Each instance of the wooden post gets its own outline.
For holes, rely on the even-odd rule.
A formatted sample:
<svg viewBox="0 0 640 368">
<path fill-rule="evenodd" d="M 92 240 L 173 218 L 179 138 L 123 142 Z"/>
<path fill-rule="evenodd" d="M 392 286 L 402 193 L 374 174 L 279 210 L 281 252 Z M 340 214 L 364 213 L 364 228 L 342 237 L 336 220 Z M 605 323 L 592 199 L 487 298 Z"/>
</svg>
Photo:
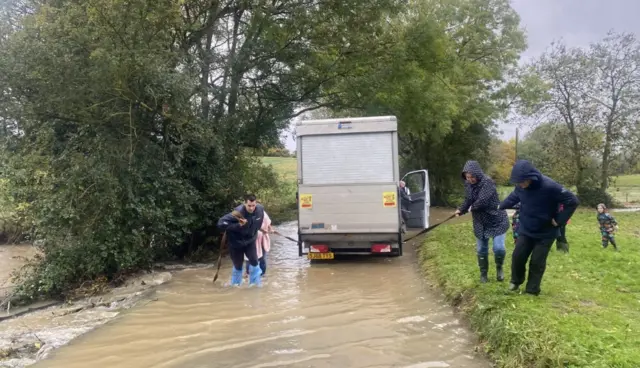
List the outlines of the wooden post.
<svg viewBox="0 0 640 368">
<path fill-rule="evenodd" d="M 515 148 L 515 161 L 519 160 L 518 159 L 518 151 L 519 133 L 519 129 L 520 128 L 516 127 Z"/>
</svg>

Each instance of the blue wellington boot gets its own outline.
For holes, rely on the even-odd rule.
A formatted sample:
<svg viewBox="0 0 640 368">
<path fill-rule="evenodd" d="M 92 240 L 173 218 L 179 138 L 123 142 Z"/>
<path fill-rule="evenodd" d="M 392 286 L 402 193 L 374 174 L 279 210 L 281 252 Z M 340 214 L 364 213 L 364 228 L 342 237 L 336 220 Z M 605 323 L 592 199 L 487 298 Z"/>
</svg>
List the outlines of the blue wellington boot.
<svg viewBox="0 0 640 368">
<path fill-rule="evenodd" d="M 258 266 L 254 266 L 250 265 L 249 268 L 249 286 L 253 286 L 253 285 L 257 286 L 261 286 L 261 275 L 262 271 L 260 267 Z"/>
<path fill-rule="evenodd" d="M 231 281 L 230 286 L 240 286 L 242 282 L 242 269 L 235 269 L 235 267 L 233 267 Z"/>
</svg>

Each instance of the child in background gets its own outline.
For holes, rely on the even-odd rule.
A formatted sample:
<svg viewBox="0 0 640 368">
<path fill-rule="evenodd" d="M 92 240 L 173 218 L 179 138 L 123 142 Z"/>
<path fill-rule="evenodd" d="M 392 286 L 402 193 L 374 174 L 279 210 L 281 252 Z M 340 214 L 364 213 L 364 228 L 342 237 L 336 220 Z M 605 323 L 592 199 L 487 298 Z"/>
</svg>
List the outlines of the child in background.
<svg viewBox="0 0 640 368">
<path fill-rule="evenodd" d="M 512 217 L 512 232 L 514 241 L 514 245 L 517 241 L 518 236 L 519 220 L 520 204 L 518 204 L 514 206 L 515 210 L 515 212 Z"/>
<path fill-rule="evenodd" d="M 566 225 L 570 224 L 570 219 L 566 224 L 561 226 L 559 230 L 560 234 L 556 240 L 556 245 L 557 251 L 562 251 L 566 253 L 570 252 L 569 251 L 569 246 L 568 242 L 566 238 Z M 558 212 L 562 212 L 564 209 L 564 205 L 560 204 Z"/>
<path fill-rule="evenodd" d="M 617 252 L 618 250 L 614 235 L 616 230 L 618 230 L 618 225 L 614 217 L 609 214 L 608 210 L 605 205 L 602 203 L 597 205 L 597 219 L 600 227 L 602 243 L 603 250 L 607 248 L 609 241 Z"/>
</svg>

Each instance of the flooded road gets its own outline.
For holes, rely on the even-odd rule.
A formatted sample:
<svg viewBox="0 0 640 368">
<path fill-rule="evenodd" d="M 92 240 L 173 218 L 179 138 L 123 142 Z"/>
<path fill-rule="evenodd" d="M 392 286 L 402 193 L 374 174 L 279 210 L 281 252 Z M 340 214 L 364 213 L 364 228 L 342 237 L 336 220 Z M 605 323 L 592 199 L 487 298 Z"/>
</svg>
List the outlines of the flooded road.
<svg viewBox="0 0 640 368">
<path fill-rule="evenodd" d="M 298 255 L 296 245 L 275 235 L 263 288 L 224 288 L 212 285 L 213 268 L 186 270 L 175 275 L 171 282 L 159 288 L 156 295 L 158 299 L 144 306 L 131 309 L 113 321 L 84 335 L 52 353 L 51 358 L 36 363 L 33 367 L 158 367 L 194 368 L 205 367 L 407 367 L 416 368 L 439 367 L 490 367 L 484 358 L 474 355 L 474 338 L 439 294 L 424 285 L 418 272 L 414 248 L 407 248 L 402 258 L 356 258 L 313 264 Z M 288 236 L 296 236 L 295 223 L 278 227 L 278 231 Z M 221 277 L 226 282 L 230 275 L 230 263 L 226 258 Z M 431 220 L 437 222 L 437 213 Z"/>
</svg>

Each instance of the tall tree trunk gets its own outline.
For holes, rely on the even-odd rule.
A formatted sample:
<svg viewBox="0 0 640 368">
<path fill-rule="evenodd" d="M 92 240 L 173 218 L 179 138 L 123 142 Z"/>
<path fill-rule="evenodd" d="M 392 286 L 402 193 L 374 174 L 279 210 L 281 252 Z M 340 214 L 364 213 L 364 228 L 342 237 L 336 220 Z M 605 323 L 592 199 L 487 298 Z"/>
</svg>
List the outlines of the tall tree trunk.
<svg viewBox="0 0 640 368">
<path fill-rule="evenodd" d="M 611 137 L 612 133 L 612 122 L 608 122 L 605 132 L 605 142 L 603 151 L 602 162 L 601 181 L 600 188 L 602 191 L 606 191 L 609 185 L 609 172 L 611 149 L 612 141 Z"/>
<path fill-rule="evenodd" d="M 209 98 L 209 90 L 210 92 L 209 80 L 211 69 L 211 44 L 212 42 L 214 29 L 212 28 L 207 31 L 205 47 L 200 51 L 202 64 L 201 71 L 200 85 L 201 91 L 201 95 L 202 117 L 203 121 L 208 121 L 210 114 L 210 108 L 211 104 Z"/>
<path fill-rule="evenodd" d="M 577 171 L 576 176 L 576 187 L 579 188 L 582 186 L 583 178 L 583 173 L 584 169 L 582 163 L 580 151 L 580 147 L 577 134 L 572 123 L 569 127 L 572 140 L 572 149 L 576 166 Z"/>
<path fill-rule="evenodd" d="M 564 118 L 569 129 L 569 133 L 571 136 L 571 143 L 573 154 L 573 158 L 576 164 L 576 170 L 577 168 L 576 177 L 576 188 L 578 188 L 578 193 L 582 186 L 582 182 L 584 179 L 584 168 L 582 165 L 582 157 L 580 154 L 580 143 L 578 140 L 578 134 L 576 131 L 576 127 L 573 121 L 573 119 L 570 114 Z"/>
<path fill-rule="evenodd" d="M 603 150 L 601 180 L 600 188 L 603 192 L 607 190 L 609 182 L 609 172 L 611 149 L 612 142 L 613 126 L 618 109 L 619 96 L 615 89 L 615 84 L 612 82 L 611 90 L 613 102 L 608 113 L 607 122 L 605 130 L 605 142 Z"/>
<path fill-rule="evenodd" d="M 229 80 L 230 74 L 233 70 L 233 66 L 236 62 L 236 55 L 239 33 L 239 27 L 243 12 L 242 10 L 236 10 L 234 13 L 234 20 L 231 38 L 231 44 L 229 54 L 227 59 L 227 63 L 225 66 L 222 87 L 218 102 L 218 109 L 216 119 L 220 119 L 223 115 L 225 102 L 229 94 L 229 90 L 227 86 Z M 231 108 L 229 108 L 228 113 L 231 114 Z M 234 111 L 235 109 L 235 102 L 234 104 Z"/>
</svg>

